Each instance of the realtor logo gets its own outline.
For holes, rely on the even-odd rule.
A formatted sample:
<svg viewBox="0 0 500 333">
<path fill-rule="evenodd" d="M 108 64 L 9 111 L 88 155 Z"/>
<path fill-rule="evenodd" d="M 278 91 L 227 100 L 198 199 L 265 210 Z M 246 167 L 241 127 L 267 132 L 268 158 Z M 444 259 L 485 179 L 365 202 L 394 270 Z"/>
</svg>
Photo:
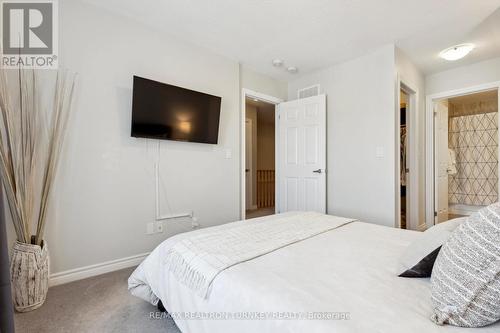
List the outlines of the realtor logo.
<svg viewBox="0 0 500 333">
<path fill-rule="evenodd" d="M 33 0 L 29 1 L 11 0 L 3 0 L 1 3 L 1 18 L 2 16 L 1 35 L 2 44 L 1 51 L 1 66 L 5 68 L 31 67 L 32 68 L 53 69 L 57 68 L 57 2 L 53 0 Z"/>
</svg>

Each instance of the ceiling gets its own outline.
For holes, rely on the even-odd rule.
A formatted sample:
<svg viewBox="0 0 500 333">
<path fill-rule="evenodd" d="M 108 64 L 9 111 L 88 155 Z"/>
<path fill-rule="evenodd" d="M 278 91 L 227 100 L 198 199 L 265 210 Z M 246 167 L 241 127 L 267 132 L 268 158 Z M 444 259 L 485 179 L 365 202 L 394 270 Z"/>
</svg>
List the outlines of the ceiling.
<svg viewBox="0 0 500 333">
<path fill-rule="evenodd" d="M 410 37 L 397 43 L 426 74 L 437 72 L 456 67 L 465 65 L 500 56 L 500 9 L 497 9 L 477 25 L 468 26 L 466 23 L 462 24 L 455 24 L 453 29 L 438 29 L 431 34 Z M 476 47 L 470 54 L 461 60 L 449 62 L 439 58 L 438 55 L 440 51 L 454 45 L 463 43 L 473 43 Z M 470 3 L 483 4 L 483 1 L 473 1 Z"/>
<path fill-rule="evenodd" d="M 395 43 L 427 74 L 500 55 L 500 4 L 500 0 L 283 0 L 142 0 L 84 0 L 95 5 L 129 17 L 151 27 L 235 60 L 257 71 L 281 80 L 290 80 L 306 73 L 362 55 L 384 44 Z M 479 45 L 467 59 L 456 62 L 446 62 L 436 56 L 441 49 L 463 42 L 473 42 Z M 298 74 L 289 74 L 282 68 L 274 68 L 270 62 L 275 58 L 282 58 L 287 66 L 295 66 L 299 68 Z"/>
</svg>

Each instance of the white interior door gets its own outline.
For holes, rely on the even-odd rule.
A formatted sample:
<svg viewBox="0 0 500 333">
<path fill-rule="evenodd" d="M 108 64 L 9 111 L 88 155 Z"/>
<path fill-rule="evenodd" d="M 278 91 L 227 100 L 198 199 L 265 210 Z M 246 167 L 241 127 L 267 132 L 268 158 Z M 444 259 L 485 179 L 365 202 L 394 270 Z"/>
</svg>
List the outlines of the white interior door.
<svg viewBox="0 0 500 333">
<path fill-rule="evenodd" d="M 246 119 L 245 124 L 245 202 L 246 210 L 252 209 L 253 187 L 253 163 L 252 148 L 253 150 L 252 143 L 252 133 L 253 127 L 251 119 Z"/>
<path fill-rule="evenodd" d="M 279 212 L 294 211 L 314 211 L 326 213 L 326 95 L 320 95 L 312 97 L 296 100 L 279 104 L 279 125 L 278 148 L 279 152 L 276 160 L 279 180 Z"/>
<path fill-rule="evenodd" d="M 435 211 L 437 212 L 435 223 L 439 223 L 448 220 L 448 141 L 448 101 L 440 101 L 435 104 L 435 173 L 436 177 L 435 181 L 436 205 Z"/>
</svg>

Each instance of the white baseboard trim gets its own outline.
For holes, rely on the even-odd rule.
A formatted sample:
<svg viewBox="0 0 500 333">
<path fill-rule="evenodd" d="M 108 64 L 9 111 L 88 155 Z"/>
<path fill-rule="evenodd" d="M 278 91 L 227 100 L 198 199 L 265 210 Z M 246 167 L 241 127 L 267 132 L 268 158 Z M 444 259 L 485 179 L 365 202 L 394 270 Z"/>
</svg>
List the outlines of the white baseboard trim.
<svg viewBox="0 0 500 333">
<path fill-rule="evenodd" d="M 78 268 L 60 272 L 54 274 L 50 274 L 49 281 L 49 287 L 55 286 L 91 277 L 111 272 L 118 270 L 135 266 L 141 263 L 149 253 L 141 254 L 119 259 L 109 261 L 101 263 Z"/>
</svg>

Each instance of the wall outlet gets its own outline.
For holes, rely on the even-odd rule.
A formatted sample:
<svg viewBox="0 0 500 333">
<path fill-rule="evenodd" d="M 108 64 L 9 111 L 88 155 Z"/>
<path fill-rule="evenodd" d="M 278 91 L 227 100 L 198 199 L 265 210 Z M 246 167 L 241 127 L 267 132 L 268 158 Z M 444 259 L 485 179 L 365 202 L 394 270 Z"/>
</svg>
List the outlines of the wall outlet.
<svg viewBox="0 0 500 333">
<path fill-rule="evenodd" d="M 147 223 L 147 227 L 146 234 L 149 235 L 154 234 L 155 232 L 154 223 Z"/>
<path fill-rule="evenodd" d="M 159 233 L 163 233 L 163 222 L 161 221 L 157 221 L 156 224 L 156 232 Z"/>
</svg>

